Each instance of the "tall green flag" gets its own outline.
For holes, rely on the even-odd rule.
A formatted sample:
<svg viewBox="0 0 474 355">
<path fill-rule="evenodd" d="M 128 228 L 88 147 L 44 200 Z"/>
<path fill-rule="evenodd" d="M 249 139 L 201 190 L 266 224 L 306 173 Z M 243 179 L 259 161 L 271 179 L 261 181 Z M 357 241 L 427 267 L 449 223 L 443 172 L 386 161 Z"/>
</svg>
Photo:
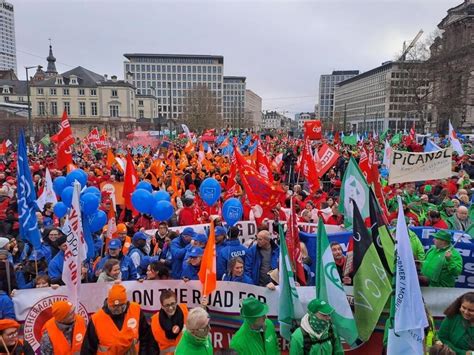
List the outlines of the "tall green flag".
<svg viewBox="0 0 474 355">
<path fill-rule="evenodd" d="M 292 331 L 295 327 L 294 324 L 296 319 L 301 319 L 304 315 L 303 309 L 297 293 L 294 273 L 293 273 L 284 234 L 283 228 L 280 224 L 279 229 L 280 246 L 279 285 L 279 305 L 278 320 L 280 324 L 280 335 L 287 340 L 290 340 Z"/>
<path fill-rule="evenodd" d="M 343 139 L 343 143 L 349 145 L 357 145 L 357 136 L 352 134 L 353 135 L 348 136 L 344 136 Z"/>
<path fill-rule="evenodd" d="M 389 143 L 393 145 L 401 143 L 402 139 L 402 134 L 400 133 L 398 133 L 394 135 Z"/>
<path fill-rule="evenodd" d="M 369 187 L 366 180 L 361 171 L 357 163 L 353 157 L 351 157 L 343 178 L 340 196 L 339 212 L 343 213 L 345 225 L 349 227 L 352 223 L 353 215 L 353 206 L 350 201 L 351 199 L 355 200 L 364 219 L 369 216 Z"/>
<path fill-rule="evenodd" d="M 316 286 L 316 297 L 321 300 L 325 301 L 333 307 L 335 311 L 331 316 L 333 322 L 339 335 L 351 346 L 355 345 L 358 337 L 358 333 L 356 323 L 345 292 L 339 276 L 322 218 L 319 218 L 317 245 Z"/>
<path fill-rule="evenodd" d="M 355 318 L 360 338 L 365 341 L 369 339 L 390 296 L 392 289 L 390 279 L 382 263 L 357 205 L 356 201 L 352 200 L 354 216 L 353 221 L 353 287 L 355 311 Z"/>
</svg>

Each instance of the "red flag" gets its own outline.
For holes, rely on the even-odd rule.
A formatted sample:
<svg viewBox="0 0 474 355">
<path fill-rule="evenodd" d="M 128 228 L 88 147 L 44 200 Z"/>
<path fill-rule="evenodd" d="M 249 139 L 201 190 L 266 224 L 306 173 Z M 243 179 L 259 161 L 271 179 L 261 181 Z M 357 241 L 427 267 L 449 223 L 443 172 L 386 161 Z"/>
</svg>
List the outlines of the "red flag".
<svg viewBox="0 0 474 355">
<path fill-rule="evenodd" d="M 336 131 L 335 135 L 334 133 L 334 144 L 340 144 L 341 140 L 340 142 L 340 135 L 339 131 Z"/>
<path fill-rule="evenodd" d="M 309 120 L 304 122 L 304 138 L 306 139 L 315 140 L 319 140 L 322 138 L 322 134 L 321 121 L 319 120 Z"/>
<path fill-rule="evenodd" d="M 311 152 L 311 148 L 309 140 L 306 140 L 305 146 L 303 152 L 300 169 L 302 169 L 303 174 L 305 178 L 308 182 L 312 193 L 320 189 L 320 185 L 316 165 Z"/>
<path fill-rule="evenodd" d="M 74 143 L 74 139 L 70 125 L 68 119 L 67 111 L 65 109 L 62 116 L 59 133 L 58 131 L 57 136 L 58 143 L 57 160 L 58 169 L 62 169 L 73 162 L 72 157 L 71 147 Z"/>
<path fill-rule="evenodd" d="M 211 221 L 210 228 L 209 237 L 205 247 L 201 263 L 200 269 L 198 274 L 202 285 L 202 295 L 207 296 L 215 290 L 217 286 L 216 267 L 216 249 L 215 242 L 214 221 Z"/>
<path fill-rule="evenodd" d="M 297 279 L 301 286 L 306 286 L 306 279 L 302 262 L 302 258 L 300 242 L 299 235 L 299 230 L 297 226 L 297 219 L 295 210 L 292 199 L 291 207 L 292 207 L 291 215 L 287 224 L 286 242 L 287 244 L 289 257 L 295 271 Z"/>
<path fill-rule="evenodd" d="M 4 140 L 2 144 L 0 146 L 0 155 L 5 155 L 7 153 L 7 149 L 8 149 L 6 144 L 6 140 Z"/>
<path fill-rule="evenodd" d="M 99 134 L 99 132 L 97 128 L 93 128 L 89 134 L 88 133 L 87 139 L 88 143 L 94 146 L 98 143 L 100 139 Z"/>
<path fill-rule="evenodd" d="M 322 177 L 337 161 L 339 157 L 339 155 L 336 150 L 333 149 L 326 144 L 323 144 L 320 148 L 317 154 L 319 158 L 320 162 L 319 177 Z"/>
<path fill-rule="evenodd" d="M 129 153 L 127 156 L 127 161 L 125 177 L 122 195 L 124 199 L 126 208 L 132 210 L 134 209 L 131 200 L 131 194 L 133 193 L 138 182 L 138 178 L 132 158 Z"/>
<path fill-rule="evenodd" d="M 267 179 L 271 182 L 273 182 L 273 177 L 267 157 L 259 140 L 257 140 L 256 159 L 256 163 L 257 169 L 262 177 L 266 178 Z"/>
<path fill-rule="evenodd" d="M 238 148 L 234 149 L 237 164 L 240 174 L 241 180 L 250 203 L 254 209 L 255 217 L 260 218 L 264 211 L 269 211 L 277 205 L 277 204 L 285 194 L 281 187 L 269 182 L 269 181 L 260 175 L 257 170 L 248 163 L 238 150 Z"/>
</svg>

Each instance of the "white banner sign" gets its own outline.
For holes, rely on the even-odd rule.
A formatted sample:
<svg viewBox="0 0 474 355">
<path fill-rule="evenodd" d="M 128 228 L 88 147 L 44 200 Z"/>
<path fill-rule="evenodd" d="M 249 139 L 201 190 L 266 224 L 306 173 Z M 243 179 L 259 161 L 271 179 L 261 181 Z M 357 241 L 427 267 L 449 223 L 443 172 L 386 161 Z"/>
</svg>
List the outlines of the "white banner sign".
<svg viewBox="0 0 474 355">
<path fill-rule="evenodd" d="M 430 180 L 448 178 L 452 176 L 452 151 L 449 147 L 435 152 L 419 153 L 400 151 L 394 150 L 391 155 L 389 174 L 389 184 Z"/>
</svg>

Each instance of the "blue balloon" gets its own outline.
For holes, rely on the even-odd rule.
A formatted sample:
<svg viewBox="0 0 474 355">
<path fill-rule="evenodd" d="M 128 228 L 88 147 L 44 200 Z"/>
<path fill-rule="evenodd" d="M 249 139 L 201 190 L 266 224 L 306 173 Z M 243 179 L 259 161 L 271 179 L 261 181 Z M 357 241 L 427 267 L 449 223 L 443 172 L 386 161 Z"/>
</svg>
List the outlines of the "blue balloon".
<svg viewBox="0 0 474 355">
<path fill-rule="evenodd" d="M 80 197 L 80 201 L 82 208 L 83 213 L 86 215 L 91 215 L 95 213 L 98 209 L 100 203 L 100 199 L 99 198 L 96 194 L 92 193 L 87 193 L 89 194 L 85 194 Z"/>
<path fill-rule="evenodd" d="M 64 204 L 68 207 L 71 207 L 73 194 L 74 189 L 72 186 L 68 186 L 64 188 L 61 194 L 61 199 Z"/>
<path fill-rule="evenodd" d="M 67 212 L 68 208 L 63 202 L 59 202 L 55 204 L 53 208 L 54 214 L 59 218 L 61 218 L 65 216 Z"/>
<path fill-rule="evenodd" d="M 102 229 L 107 222 L 107 216 L 105 212 L 101 210 L 99 210 L 89 217 L 89 221 L 90 227 L 91 232 L 96 232 Z"/>
<path fill-rule="evenodd" d="M 142 189 L 138 189 L 133 192 L 131 196 L 132 203 L 135 209 L 142 213 L 149 214 L 151 214 L 154 204 L 155 201 L 152 195 L 149 191 Z"/>
<path fill-rule="evenodd" d="M 164 190 L 160 190 L 152 193 L 154 200 L 158 202 L 163 200 L 164 201 L 171 201 L 171 197 L 170 197 L 169 193 Z"/>
<path fill-rule="evenodd" d="M 70 172 L 66 177 L 66 182 L 68 186 L 72 186 L 75 180 L 76 180 L 80 183 L 82 188 L 86 186 L 87 182 L 87 174 L 81 169 L 75 169 Z"/>
<path fill-rule="evenodd" d="M 169 201 L 161 200 L 156 203 L 153 207 L 152 211 L 152 215 L 155 220 L 161 221 L 165 221 L 169 220 L 172 216 L 174 211 L 173 207 Z"/>
<path fill-rule="evenodd" d="M 200 193 L 200 197 L 210 206 L 212 206 L 217 202 L 220 197 L 221 191 L 221 187 L 219 183 L 216 179 L 212 178 L 206 178 L 201 184 L 199 190 Z"/>
<path fill-rule="evenodd" d="M 229 199 L 225 201 L 223 205 L 222 214 L 224 219 L 228 225 L 233 226 L 239 221 L 241 220 L 243 213 L 243 208 L 242 204 L 240 200 L 236 198 L 229 198 Z"/>
<path fill-rule="evenodd" d="M 153 190 L 152 186 L 149 182 L 145 181 L 140 181 L 136 186 L 135 190 L 143 189 L 151 193 Z"/>
<path fill-rule="evenodd" d="M 66 177 L 62 176 L 58 176 L 60 177 L 55 178 L 53 182 L 53 189 L 57 196 L 61 196 L 61 194 L 64 189 L 67 185 Z"/>
<path fill-rule="evenodd" d="M 91 186 L 89 187 L 87 187 L 82 193 L 82 195 L 89 194 L 93 194 L 99 197 L 100 200 L 101 196 L 101 192 L 97 187 Z"/>
</svg>

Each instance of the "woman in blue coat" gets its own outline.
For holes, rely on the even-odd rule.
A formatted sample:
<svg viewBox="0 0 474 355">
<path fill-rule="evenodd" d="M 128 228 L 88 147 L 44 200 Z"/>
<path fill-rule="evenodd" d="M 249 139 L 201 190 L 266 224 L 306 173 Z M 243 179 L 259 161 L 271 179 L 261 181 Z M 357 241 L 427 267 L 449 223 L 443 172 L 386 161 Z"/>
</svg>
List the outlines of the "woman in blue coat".
<svg viewBox="0 0 474 355">
<path fill-rule="evenodd" d="M 200 267 L 203 253 L 203 249 L 199 247 L 193 247 L 188 253 L 188 258 L 186 263 L 184 264 L 182 272 L 182 279 L 185 281 L 194 280 L 198 280 L 199 278 L 198 274 Z"/>
<path fill-rule="evenodd" d="M 253 284 L 253 280 L 248 276 L 244 274 L 244 260 L 240 257 L 234 257 L 230 259 L 229 264 L 228 273 L 224 274 L 223 281 L 240 282 L 240 283 Z"/>
</svg>

